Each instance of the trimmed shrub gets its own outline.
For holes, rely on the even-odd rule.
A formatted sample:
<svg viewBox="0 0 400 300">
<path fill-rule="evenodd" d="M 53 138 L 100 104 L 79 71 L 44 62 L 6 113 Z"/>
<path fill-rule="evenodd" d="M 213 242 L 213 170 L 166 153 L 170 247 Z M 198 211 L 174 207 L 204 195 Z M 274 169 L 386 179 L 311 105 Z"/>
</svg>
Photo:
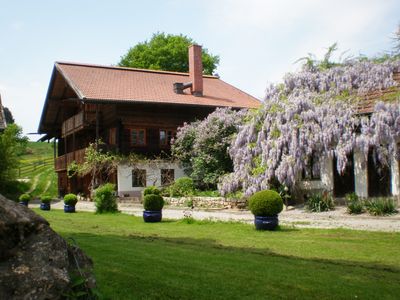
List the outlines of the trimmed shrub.
<svg viewBox="0 0 400 300">
<path fill-rule="evenodd" d="M 164 204 L 164 200 L 162 196 L 154 194 L 149 194 L 144 197 L 144 209 L 148 211 L 159 211 L 163 208 Z"/>
<path fill-rule="evenodd" d="M 149 186 L 144 189 L 143 194 L 145 196 L 151 194 L 160 195 L 161 193 L 161 191 L 155 186 Z"/>
<path fill-rule="evenodd" d="M 24 202 L 29 202 L 31 199 L 31 195 L 27 193 L 23 193 L 25 194 L 21 194 L 19 197 L 19 201 Z"/>
<path fill-rule="evenodd" d="M 115 194 L 115 185 L 110 183 L 108 183 L 98 187 L 94 192 L 94 198 L 96 209 L 96 213 L 113 213 L 118 212 L 118 207 Z"/>
<path fill-rule="evenodd" d="M 393 214 L 397 213 L 396 206 L 396 202 L 394 199 L 388 198 L 377 198 L 375 199 L 370 199 L 365 201 L 365 206 L 367 211 L 372 215 L 377 216 Z"/>
<path fill-rule="evenodd" d="M 182 197 L 193 196 L 195 193 L 195 186 L 192 178 L 186 177 L 181 177 L 176 180 L 173 184 L 166 188 L 166 191 L 165 189 L 167 195 L 173 197 Z"/>
<path fill-rule="evenodd" d="M 52 201 L 52 197 L 47 195 L 44 195 L 40 197 L 41 202 L 44 203 L 50 203 Z"/>
<path fill-rule="evenodd" d="M 362 200 L 354 193 L 349 193 L 351 194 L 346 194 L 345 196 L 347 207 L 347 212 L 350 214 L 360 214 L 364 212 L 364 204 Z"/>
<path fill-rule="evenodd" d="M 329 193 L 325 192 L 323 193 L 317 193 L 312 195 L 307 199 L 306 206 L 307 210 L 311 212 L 322 212 L 332 210 L 334 207 L 334 205 L 332 197 Z"/>
<path fill-rule="evenodd" d="M 282 198 L 276 191 L 270 190 L 265 190 L 263 191 L 259 191 L 252 195 L 249 199 L 249 207 L 252 213 L 256 216 L 274 216 L 278 214 L 282 211 L 283 207 L 283 203 Z"/>
<path fill-rule="evenodd" d="M 76 204 L 78 201 L 77 196 L 74 194 L 73 193 L 69 193 L 64 196 L 64 202 L 66 205 L 70 205 L 72 206 L 76 205 Z"/>
</svg>

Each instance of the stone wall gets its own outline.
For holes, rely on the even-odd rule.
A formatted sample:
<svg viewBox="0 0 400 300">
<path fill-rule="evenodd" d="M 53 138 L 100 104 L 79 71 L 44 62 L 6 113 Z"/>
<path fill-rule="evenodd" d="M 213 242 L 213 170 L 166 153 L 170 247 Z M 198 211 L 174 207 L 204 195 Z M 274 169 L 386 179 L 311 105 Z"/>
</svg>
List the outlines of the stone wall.
<svg viewBox="0 0 400 300">
<path fill-rule="evenodd" d="M 199 197 L 193 196 L 191 197 L 181 197 L 177 198 L 173 197 L 164 197 L 166 204 L 177 207 L 184 207 L 205 208 L 235 208 L 242 209 L 246 208 L 247 200 L 245 199 L 230 199 L 222 197 Z"/>
</svg>

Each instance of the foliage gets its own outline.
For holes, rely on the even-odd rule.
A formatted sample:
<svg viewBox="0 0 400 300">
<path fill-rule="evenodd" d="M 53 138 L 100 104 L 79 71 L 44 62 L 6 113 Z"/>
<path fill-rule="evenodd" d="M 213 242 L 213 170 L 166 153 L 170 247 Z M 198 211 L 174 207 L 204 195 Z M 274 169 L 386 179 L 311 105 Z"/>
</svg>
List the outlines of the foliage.
<svg viewBox="0 0 400 300">
<path fill-rule="evenodd" d="M 234 172 L 224 177 L 219 187 L 221 194 L 225 194 L 242 189 L 247 196 L 257 191 L 270 188 L 271 181 L 275 178 L 290 189 L 296 188 L 301 173 L 305 169 L 312 156 L 316 162 L 323 157 L 331 158 L 336 155 L 337 161 L 336 167 L 340 174 L 345 170 L 349 153 L 358 150 L 367 158 L 370 147 L 375 147 L 379 161 L 386 163 L 388 157 L 395 154 L 395 142 L 400 136 L 400 106 L 397 98 L 394 103 L 378 103 L 370 119 L 365 116 L 357 116 L 355 108 L 360 98 L 369 92 L 382 90 L 398 85 L 393 79 L 393 72 L 400 68 L 400 60 L 377 63 L 366 61 L 349 61 L 342 65 L 323 70 L 306 70 L 285 76 L 283 84 L 271 86 L 267 91 L 264 104 L 239 131 L 229 150 L 234 166 Z"/>
<path fill-rule="evenodd" d="M 161 195 L 153 194 L 149 194 L 145 196 L 144 195 L 144 199 L 143 206 L 144 204 L 144 209 L 150 211 L 161 211 L 164 205 L 164 200 L 162 196 Z"/>
<path fill-rule="evenodd" d="M 40 197 L 41 202 L 44 203 L 50 203 L 52 201 L 52 197 L 48 195 L 44 195 Z"/>
<path fill-rule="evenodd" d="M 233 135 L 237 133 L 245 115 L 245 111 L 237 111 L 227 108 L 219 108 L 201 121 L 197 121 L 190 124 L 186 124 L 182 127 L 178 128 L 177 136 L 172 143 L 172 153 L 175 158 L 182 162 L 186 172 L 195 182 L 196 186 L 202 189 L 211 189 L 216 188 L 219 178 L 223 175 L 232 171 L 232 161 L 228 154 L 227 149 L 231 142 Z"/>
<path fill-rule="evenodd" d="M 113 213 L 118 212 L 118 207 L 115 194 L 115 185 L 110 183 L 108 183 L 98 187 L 94 192 L 94 198 L 96 209 L 96 213 Z"/>
<path fill-rule="evenodd" d="M 161 193 L 161 191 L 155 186 L 149 186 L 144 189 L 143 194 L 145 196 L 151 194 L 160 195 Z"/>
<path fill-rule="evenodd" d="M 30 186 L 29 183 L 16 180 L 11 180 L 13 181 L 8 181 L 4 183 L 3 184 L 0 193 L 8 199 L 17 200 L 21 194 L 26 193 L 30 190 Z"/>
<path fill-rule="evenodd" d="M 336 229 L 294 229 L 283 226 L 281 230 L 272 233 L 255 231 L 252 225 L 228 222 L 196 222 L 189 224 L 181 220 L 171 220 L 152 224 L 144 223 L 142 218 L 124 214 L 110 214 L 96 215 L 92 213 L 84 212 L 71 216 L 55 209 L 51 214 L 35 209 L 36 212 L 48 220 L 54 230 L 64 237 L 73 237 L 85 253 L 92 258 L 95 266 L 97 284 L 105 299 L 265 299 L 267 294 L 269 299 L 348 299 L 352 298 L 367 299 L 397 299 L 400 292 L 399 282 L 400 254 L 399 250 L 400 232 L 379 232 Z M 206 276 L 203 270 L 212 270 Z"/>
<path fill-rule="evenodd" d="M 0 133 L 0 191 L 3 191 L 8 182 L 16 179 L 17 175 L 17 170 L 20 163 L 19 160 L 19 155 L 25 152 L 26 147 L 27 143 L 27 137 L 22 136 L 22 128 L 15 124 L 10 124 L 12 125 L 7 126 L 4 132 Z"/>
<path fill-rule="evenodd" d="M 68 205 L 75 206 L 78 200 L 78 199 L 76 195 L 72 193 L 68 193 L 70 194 L 66 194 L 63 199 L 65 204 Z"/>
<path fill-rule="evenodd" d="M 377 216 L 394 214 L 397 213 L 396 207 L 397 205 L 395 200 L 390 198 L 377 198 L 373 199 L 369 199 L 365 201 L 365 207 L 369 214 Z"/>
<path fill-rule="evenodd" d="M 182 177 L 177 179 L 174 183 L 164 189 L 164 195 L 172 197 L 182 197 L 193 196 L 195 192 L 195 188 L 194 184 L 193 179 L 192 179 L 188 177 Z"/>
<path fill-rule="evenodd" d="M 331 194 L 327 192 L 324 192 L 320 193 L 315 193 L 307 197 L 306 207 L 308 211 L 315 212 L 321 212 L 328 211 L 334 209 L 334 203 Z"/>
<path fill-rule="evenodd" d="M 189 67 L 188 56 L 188 47 L 195 42 L 190 38 L 181 34 L 182 35 L 176 35 L 161 33 L 155 33 L 149 41 L 142 42 L 129 49 L 128 53 L 121 57 L 119 64 L 119 66 L 168 71 L 184 72 L 188 72 Z M 202 49 L 202 58 L 204 73 L 212 75 L 219 63 L 219 57 L 208 53 L 208 49 Z"/>
<path fill-rule="evenodd" d="M 345 196 L 347 207 L 347 212 L 350 214 L 360 214 L 364 212 L 364 204 L 362 200 L 358 197 L 356 193 L 352 192 L 354 193 L 346 194 Z"/>
<path fill-rule="evenodd" d="M 249 199 L 249 208 L 255 216 L 274 216 L 278 214 L 282 211 L 283 207 L 283 202 L 281 197 L 276 191 L 270 190 L 266 190 L 260 191 L 252 195 Z"/>
<path fill-rule="evenodd" d="M 31 196 L 29 193 L 25 193 L 19 196 L 19 198 L 20 201 L 26 202 L 30 201 L 32 197 Z"/>
<path fill-rule="evenodd" d="M 71 178 L 76 175 L 80 176 L 84 176 L 90 173 L 91 177 L 90 189 L 94 191 L 95 185 L 99 185 L 103 183 L 108 181 L 109 177 L 117 168 L 118 164 L 120 160 L 118 156 L 110 152 L 104 151 L 102 146 L 105 144 L 100 140 L 98 140 L 93 143 L 90 143 L 88 147 L 85 150 L 85 155 L 83 164 L 78 164 L 75 162 L 71 163 L 68 167 L 68 173 Z"/>
</svg>

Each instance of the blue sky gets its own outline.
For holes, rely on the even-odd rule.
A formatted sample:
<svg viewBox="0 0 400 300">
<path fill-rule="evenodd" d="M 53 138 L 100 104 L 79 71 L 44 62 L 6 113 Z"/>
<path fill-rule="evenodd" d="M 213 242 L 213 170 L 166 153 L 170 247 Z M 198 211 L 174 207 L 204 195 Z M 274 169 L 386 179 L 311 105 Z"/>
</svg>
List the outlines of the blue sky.
<svg viewBox="0 0 400 300">
<path fill-rule="evenodd" d="M 301 0 L 213 0 L 193 1 L 189 0 L 141 1 L 48 0 L 24 1 L 0 1 L 0 91 L 4 105 L 10 108 L 18 124 L 22 126 L 25 133 L 36 132 L 54 62 L 59 60 L 109 65 L 118 63 L 119 59 L 130 47 L 151 37 L 153 33 L 160 31 L 168 33 L 187 35 L 208 49 L 211 53 L 220 55 L 221 60 L 217 72 L 222 79 L 261 99 L 268 83 L 279 82 L 286 72 L 294 71 L 300 66 L 293 64 L 296 60 L 310 52 L 321 56 L 334 41 L 339 43 L 339 53 L 349 49 L 349 54 L 362 54 L 372 55 L 392 48 L 391 37 L 400 22 L 400 0 L 337 0 L 333 1 Z"/>
</svg>

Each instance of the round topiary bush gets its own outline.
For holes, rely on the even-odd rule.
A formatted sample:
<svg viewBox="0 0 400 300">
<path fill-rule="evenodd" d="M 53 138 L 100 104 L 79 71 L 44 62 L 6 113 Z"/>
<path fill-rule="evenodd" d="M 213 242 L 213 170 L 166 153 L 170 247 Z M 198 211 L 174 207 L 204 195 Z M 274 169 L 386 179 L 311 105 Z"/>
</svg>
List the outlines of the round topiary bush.
<svg viewBox="0 0 400 300">
<path fill-rule="evenodd" d="M 68 194 L 67 193 L 64 197 L 64 203 L 67 205 L 74 206 L 77 202 L 78 200 L 76 195 L 72 193 Z"/>
<path fill-rule="evenodd" d="M 19 198 L 19 201 L 24 202 L 29 202 L 31 199 L 31 195 L 27 193 L 23 193 L 25 194 L 21 194 Z"/>
<path fill-rule="evenodd" d="M 144 189 L 143 194 L 144 196 L 152 194 L 159 195 L 161 194 L 161 191 L 155 186 L 149 186 Z"/>
<path fill-rule="evenodd" d="M 159 211 L 163 208 L 164 204 L 164 200 L 162 196 L 154 194 L 149 194 L 144 197 L 144 209 L 147 211 Z"/>
<path fill-rule="evenodd" d="M 42 203 L 50 203 L 52 201 L 52 197 L 47 195 L 43 195 L 45 196 L 41 196 L 41 198 L 40 198 Z"/>
<path fill-rule="evenodd" d="M 283 209 L 283 202 L 281 197 L 276 191 L 270 190 L 266 190 L 260 191 L 252 195 L 249 199 L 249 207 L 252 213 L 256 216 L 274 216 L 280 213 Z"/>
</svg>

